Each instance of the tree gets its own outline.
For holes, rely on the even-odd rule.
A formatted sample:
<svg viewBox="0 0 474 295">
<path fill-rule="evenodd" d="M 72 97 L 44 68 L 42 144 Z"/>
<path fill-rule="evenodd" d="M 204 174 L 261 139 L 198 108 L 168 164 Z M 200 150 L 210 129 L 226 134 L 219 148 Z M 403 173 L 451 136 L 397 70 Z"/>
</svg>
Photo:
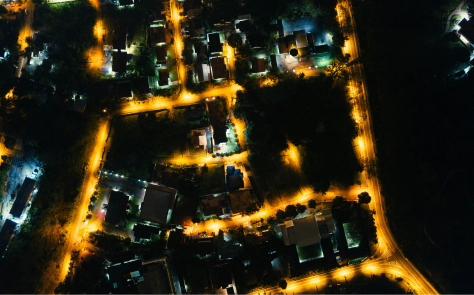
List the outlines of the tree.
<svg viewBox="0 0 474 295">
<path fill-rule="evenodd" d="M 312 199 L 308 201 L 308 207 L 313 209 L 316 208 L 317 204 L 317 202 L 313 199 Z"/>
<path fill-rule="evenodd" d="M 285 279 L 282 279 L 279 283 L 279 287 L 283 289 L 286 289 L 287 287 L 287 283 Z"/>
<path fill-rule="evenodd" d="M 371 200 L 371 198 L 369 194 L 367 193 L 369 192 L 363 192 L 358 195 L 359 203 L 362 204 L 369 204 Z"/>
<path fill-rule="evenodd" d="M 92 196 L 90 199 L 91 204 L 92 203 L 95 203 L 97 201 L 97 197 L 96 196 Z"/>
<path fill-rule="evenodd" d="M 237 47 L 242 45 L 242 39 L 240 35 L 236 33 L 234 33 L 230 35 L 229 36 L 227 39 L 228 44 L 233 48 L 237 48 Z"/>
<path fill-rule="evenodd" d="M 306 206 L 299 203 L 296 204 L 296 209 L 298 213 L 303 213 L 305 212 L 307 208 Z"/>
<path fill-rule="evenodd" d="M 279 220 L 284 220 L 286 218 L 286 214 L 285 213 L 283 210 L 279 209 L 276 213 L 276 219 Z"/>
<path fill-rule="evenodd" d="M 297 216 L 298 214 L 298 210 L 297 212 L 296 206 L 292 205 L 288 205 L 285 209 L 285 216 L 287 217 L 291 217 L 293 218 Z"/>
<path fill-rule="evenodd" d="M 93 211 L 95 206 L 91 204 L 88 206 L 88 209 L 91 213 Z"/>
<path fill-rule="evenodd" d="M 246 209 L 246 214 L 249 215 L 253 214 L 254 213 L 259 211 L 259 207 L 257 203 L 252 203 L 248 205 Z"/>
<path fill-rule="evenodd" d="M 4 14 L 8 13 L 8 11 L 4 6 L 0 5 L 0 14 Z"/>
<path fill-rule="evenodd" d="M 194 216 L 192 219 L 192 222 L 195 223 L 200 223 L 201 221 L 201 220 L 198 216 Z"/>
<path fill-rule="evenodd" d="M 336 196 L 333 200 L 332 207 L 335 208 L 339 208 L 343 205 L 344 201 L 344 198 L 341 196 Z"/>
<path fill-rule="evenodd" d="M 90 220 L 92 218 L 92 214 L 88 214 L 86 217 L 87 220 Z"/>
</svg>

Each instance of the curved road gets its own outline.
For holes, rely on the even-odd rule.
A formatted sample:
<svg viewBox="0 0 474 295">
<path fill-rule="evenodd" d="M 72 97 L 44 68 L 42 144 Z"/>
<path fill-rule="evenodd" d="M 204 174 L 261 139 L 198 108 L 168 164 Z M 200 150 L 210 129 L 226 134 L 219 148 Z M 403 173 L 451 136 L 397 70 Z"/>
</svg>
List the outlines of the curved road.
<svg viewBox="0 0 474 295">
<path fill-rule="evenodd" d="M 371 208 L 376 211 L 375 220 L 378 231 L 379 245 L 376 255 L 377 259 L 370 259 L 358 265 L 347 266 L 333 271 L 290 281 L 287 288 L 284 292 L 316 292 L 318 284 L 323 284 L 329 279 L 340 279 L 358 272 L 385 272 L 404 278 L 410 285 L 413 291 L 420 294 L 438 294 L 434 288 L 415 267 L 412 263 L 405 258 L 398 246 L 389 229 L 385 215 L 384 207 L 376 171 L 374 176 L 368 175 L 369 193 L 373 196 L 373 200 L 370 204 Z M 182 63 L 178 62 L 181 86 L 180 95 L 175 99 L 154 100 L 150 102 L 137 104 L 130 104 L 109 115 L 99 128 L 92 154 L 89 160 L 89 169 L 84 180 L 83 191 L 75 221 L 71 226 L 67 252 L 64 260 L 61 280 L 67 274 L 71 251 L 87 212 L 88 201 L 93 192 L 98 180 L 97 175 L 102 154 L 106 144 L 111 121 L 115 116 L 164 109 L 172 109 L 173 107 L 200 102 L 206 97 L 222 95 L 232 97 L 241 86 L 229 82 L 228 86 L 209 90 L 198 95 L 193 95 L 186 92 L 184 88 L 185 80 L 185 71 Z M 354 116 L 359 124 L 359 138 L 356 139 L 362 162 L 366 163 L 375 160 L 375 154 L 367 95 L 362 66 L 356 63 L 350 69 L 351 79 L 349 89 L 354 102 Z M 358 60 L 359 56 L 357 35 L 349 1 L 338 0 L 337 15 L 345 36 L 349 38 L 344 49 L 344 53 L 349 53 L 354 60 Z M 181 39 L 179 27 L 178 5 L 176 0 L 172 0 L 170 4 L 176 42 L 181 45 Z M 258 293 L 280 293 L 284 291 L 278 287 L 262 289 L 254 291 Z"/>
</svg>

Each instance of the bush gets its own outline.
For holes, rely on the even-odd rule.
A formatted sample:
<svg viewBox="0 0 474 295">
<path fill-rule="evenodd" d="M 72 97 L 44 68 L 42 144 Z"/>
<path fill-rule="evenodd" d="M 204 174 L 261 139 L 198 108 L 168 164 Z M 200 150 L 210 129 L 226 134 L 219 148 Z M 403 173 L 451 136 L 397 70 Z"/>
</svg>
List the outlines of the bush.
<svg viewBox="0 0 474 295">
<path fill-rule="evenodd" d="M 304 213 L 306 211 L 307 207 L 304 205 L 302 205 L 299 203 L 296 204 L 296 209 L 298 213 Z"/>
<path fill-rule="evenodd" d="M 286 289 L 288 284 L 287 284 L 286 280 L 282 279 L 279 283 L 279 287 L 283 289 Z"/>
<path fill-rule="evenodd" d="M 279 209 L 276 213 L 276 219 L 279 220 L 284 220 L 286 218 L 286 214 L 285 213 L 283 210 Z"/>
<path fill-rule="evenodd" d="M 285 209 L 285 216 L 287 217 L 291 217 L 293 218 L 297 216 L 298 214 L 298 210 L 297 212 L 296 206 L 292 205 L 288 205 Z"/>
<path fill-rule="evenodd" d="M 313 209 L 316 208 L 317 204 L 317 202 L 313 199 L 312 199 L 308 201 L 308 207 Z"/>
</svg>

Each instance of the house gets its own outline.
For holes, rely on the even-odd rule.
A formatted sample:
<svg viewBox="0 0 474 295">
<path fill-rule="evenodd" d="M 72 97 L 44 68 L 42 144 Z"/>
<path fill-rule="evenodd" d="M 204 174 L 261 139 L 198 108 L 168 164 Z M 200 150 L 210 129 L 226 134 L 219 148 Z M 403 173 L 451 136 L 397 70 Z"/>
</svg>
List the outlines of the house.
<svg viewBox="0 0 474 295">
<path fill-rule="evenodd" d="M 135 81 L 136 88 L 138 92 L 139 95 L 146 95 L 151 94 L 151 89 L 150 89 L 148 77 L 139 77 L 141 78 L 136 78 Z"/>
<path fill-rule="evenodd" d="M 251 49 L 266 48 L 265 39 L 265 37 L 260 33 L 254 33 L 250 34 L 247 34 L 247 41 L 249 42 L 250 46 Z"/>
<path fill-rule="evenodd" d="M 120 82 L 115 85 L 116 91 L 116 97 L 119 98 L 124 98 L 131 99 L 132 97 L 132 92 L 131 85 L 129 81 L 122 81 L 124 82 Z"/>
<path fill-rule="evenodd" d="M 138 281 L 143 280 L 142 265 L 142 259 L 136 259 L 116 264 L 111 266 L 105 270 L 108 279 L 112 286 L 112 293 L 118 294 L 129 294 L 138 293 Z"/>
<path fill-rule="evenodd" d="M 143 275 L 143 279 L 138 282 L 138 294 L 181 294 L 181 289 L 179 283 L 173 274 L 171 268 L 171 264 L 167 256 L 160 257 L 143 261 L 142 270 Z"/>
<path fill-rule="evenodd" d="M 30 200 L 35 189 L 37 185 L 36 181 L 27 177 L 21 186 L 10 212 L 13 218 L 21 219 L 22 215 L 24 211 L 27 206 L 27 204 Z"/>
<path fill-rule="evenodd" d="M 219 33 L 210 33 L 207 35 L 208 39 L 207 37 L 209 48 L 209 52 L 210 54 L 217 53 L 222 53 L 223 51 L 223 46 L 220 40 L 220 36 Z"/>
<path fill-rule="evenodd" d="M 186 37 L 195 38 L 199 38 L 204 37 L 204 30 L 203 26 L 201 22 L 190 22 L 185 28 L 185 35 Z"/>
<path fill-rule="evenodd" d="M 114 52 L 115 51 L 125 51 L 126 49 L 128 32 L 127 34 L 127 28 L 125 27 L 119 27 L 118 29 L 114 30 L 113 36 L 113 40 L 112 44 Z"/>
<path fill-rule="evenodd" d="M 170 39 L 166 34 L 166 28 L 162 26 L 158 27 L 150 27 L 149 29 L 151 44 L 153 46 L 159 45 L 167 43 L 170 43 L 171 40 Z"/>
<path fill-rule="evenodd" d="M 129 196 L 122 192 L 112 190 L 110 194 L 109 201 L 108 200 L 107 210 L 105 218 L 105 222 L 106 222 L 112 225 L 119 225 L 119 223 L 123 223 L 126 214 L 129 198 Z"/>
<path fill-rule="evenodd" d="M 139 242 L 143 240 L 150 240 L 153 233 L 154 234 L 158 234 L 160 233 L 160 229 L 154 226 L 144 224 L 140 223 L 137 223 L 133 228 L 135 242 Z"/>
<path fill-rule="evenodd" d="M 226 183 L 228 191 L 234 191 L 244 187 L 243 176 L 243 172 L 242 174 L 241 169 L 235 169 L 235 166 L 227 166 L 226 173 Z"/>
<path fill-rule="evenodd" d="M 185 237 L 184 232 L 184 230 L 180 228 L 176 228 L 172 230 L 171 229 L 167 242 L 167 248 L 170 249 L 174 249 L 181 245 L 184 241 Z"/>
<path fill-rule="evenodd" d="M 266 71 L 265 68 L 265 59 L 261 58 L 254 58 L 252 61 L 252 72 L 255 73 L 261 73 Z"/>
<path fill-rule="evenodd" d="M 155 54 L 156 58 L 156 65 L 159 66 L 166 65 L 167 59 L 167 52 L 168 46 L 161 46 L 157 47 L 154 47 Z"/>
<path fill-rule="evenodd" d="M 209 64 L 204 64 L 198 63 L 194 65 L 194 71 L 196 76 L 196 80 L 197 80 L 200 82 L 206 82 L 211 80 L 211 70 Z"/>
<path fill-rule="evenodd" d="M 324 209 L 326 210 L 322 210 L 321 215 L 316 215 L 317 222 L 318 224 L 318 228 L 320 235 L 321 239 L 329 238 L 331 233 L 335 232 L 335 226 L 331 211 L 331 209 Z"/>
<path fill-rule="evenodd" d="M 190 141 L 193 148 L 198 149 L 202 149 L 206 150 L 207 143 L 206 130 L 202 129 L 198 130 L 195 130 L 191 131 L 190 137 Z"/>
<path fill-rule="evenodd" d="M 472 21 L 464 19 L 459 23 L 460 30 L 459 28 L 458 33 L 461 35 L 461 39 L 464 43 L 468 43 L 473 44 L 474 42 L 474 21 L 470 22 Z"/>
<path fill-rule="evenodd" d="M 271 240 L 272 236 L 272 232 L 267 230 L 259 234 L 251 233 L 247 233 L 249 234 L 245 235 L 246 244 L 249 245 L 260 244 L 268 241 Z"/>
<path fill-rule="evenodd" d="M 158 70 L 159 74 L 159 78 L 158 85 L 161 86 L 165 86 L 169 85 L 169 71 L 168 69 Z"/>
<path fill-rule="evenodd" d="M 229 16 L 222 12 L 216 12 L 211 15 L 211 24 L 218 27 L 223 26 L 230 24 L 231 24 L 231 20 Z"/>
<path fill-rule="evenodd" d="M 227 142 L 227 138 L 226 133 L 227 127 L 224 125 L 211 125 L 212 129 L 213 139 L 213 144 L 216 149 L 219 150 L 224 148 Z"/>
<path fill-rule="evenodd" d="M 127 7 L 128 6 L 132 6 L 134 4 L 134 0 L 119 0 L 119 4 L 121 8 Z"/>
<path fill-rule="evenodd" d="M 7 219 L 2 227 L 0 231 L 0 258 L 3 258 L 9 243 L 13 237 L 15 233 L 15 230 L 17 223 L 9 219 Z"/>
<path fill-rule="evenodd" d="M 113 51 L 112 54 L 112 71 L 115 73 L 123 74 L 126 70 L 127 62 L 127 54 L 126 52 L 118 51 Z"/>
<path fill-rule="evenodd" d="M 216 216 L 220 218 L 224 218 L 229 217 L 230 213 L 228 200 L 227 200 L 225 192 L 224 194 L 220 194 L 216 196 L 212 195 L 206 197 L 202 199 L 199 205 L 200 210 L 207 219 L 212 216 Z"/>
<path fill-rule="evenodd" d="M 201 1 L 193 0 L 188 0 L 190 1 L 185 1 L 183 4 L 183 15 L 187 17 L 189 19 L 193 19 L 201 14 L 202 10 L 202 8 L 201 10 L 202 5 Z"/>
<path fill-rule="evenodd" d="M 247 20 L 236 20 L 236 26 L 235 24 L 236 32 L 239 33 L 244 33 L 250 30 L 253 24 L 253 20 L 249 19 L 245 19 Z"/>
<path fill-rule="evenodd" d="M 163 2 L 162 2 L 159 1 L 155 2 L 154 6 L 151 10 L 151 14 L 149 16 L 149 20 L 151 24 L 154 24 L 164 22 L 166 19 L 166 14 L 165 3 Z"/>
<path fill-rule="evenodd" d="M 141 205 L 141 209 L 140 220 L 149 222 L 161 225 L 167 224 L 171 218 L 172 212 L 176 199 L 177 190 L 149 183 L 145 193 L 144 200 Z"/>
<path fill-rule="evenodd" d="M 293 34 L 295 36 L 296 42 L 296 47 L 299 48 L 303 48 L 308 46 L 309 45 L 308 41 L 307 36 L 304 30 L 300 30 L 298 31 L 294 31 Z"/>
<path fill-rule="evenodd" d="M 280 37 L 282 38 L 278 38 L 278 42 L 279 54 L 287 54 L 289 53 L 288 44 L 287 46 L 287 41 L 286 37 Z"/>
<path fill-rule="evenodd" d="M 229 197 L 231 208 L 232 214 L 234 215 L 245 214 L 247 206 L 251 204 L 252 202 L 252 198 L 251 194 L 250 189 L 246 189 L 248 190 L 240 190 L 229 192 Z"/>
<path fill-rule="evenodd" d="M 201 238 L 195 238 L 192 240 L 192 244 L 193 254 L 200 256 L 202 258 L 206 257 L 214 253 L 215 253 L 215 247 L 214 238 L 212 237 L 203 237 Z"/>
<path fill-rule="evenodd" d="M 223 57 L 215 57 L 210 60 L 211 69 L 212 77 L 215 80 L 226 79 L 226 70 L 227 70 L 224 59 Z"/>
<path fill-rule="evenodd" d="M 166 169 L 166 166 L 159 164 L 155 164 L 155 165 L 152 177 L 152 183 L 160 184 L 162 186 L 168 187 L 173 189 L 177 189 L 178 188 L 179 178 L 179 174 L 176 172 L 169 170 Z"/>
<path fill-rule="evenodd" d="M 226 264 L 216 265 L 210 268 L 211 280 L 213 288 L 216 292 L 216 294 L 237 294 L 237 291 L 231 265 L 228 263 L 224 263 Z"/>
<path fill-rule="evenodd" d="M 205 43 L 204 42 L 200 42 L 198 43 L 194 43 L 193 46 L 194 54 L 195 52 L 198 61 L 203 59 L 207 60 L 207 47 Z"/>
</svg>

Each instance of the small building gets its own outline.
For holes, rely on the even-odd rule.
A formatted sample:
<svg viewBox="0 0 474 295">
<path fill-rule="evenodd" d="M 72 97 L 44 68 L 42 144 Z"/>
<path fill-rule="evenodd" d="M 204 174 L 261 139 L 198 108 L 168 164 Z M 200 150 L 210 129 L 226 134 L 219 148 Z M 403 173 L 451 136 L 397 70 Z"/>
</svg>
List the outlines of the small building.
<svg viewBox="0 0 474 295">
<path fill-rule="evenodd" d="M 113 265 L 105 270 L 108 279 L 112 286 L 112 293 L 127 294 L 134 294 L 138 293 L 138 281 L 143 280 L 142 265 L 142 259 L 135 259 L 137 260 L 132 260 Z"/>
<path fill-rule="evenodd" d="M 142 267 L 143 279 L 138 282 L 138 294 L 181 294 L 181 288 L 175 272 L 173 272 L 172 265 L 167 255 L 162 257 L 149 259 L 144 261 Z"/>
<path fill-rule="evenodd" d="M 207 60 L 208 55 L 207 54 L 207 47 L 205 43 L 204 42 L 200 42 L 198 43 L 194 43 L 193 45 L 193 49 L 196 56 L 198 60 L 205 59 Z"/>
<path fill-rule="evenodd" d="M 220 40 L 220 34 L 218 33 L 211 33 L 207 35 L 208 37 L 209 52 L 210 54 L 217 53 L 222 53 L 223 51 L 223 46 Z"/>
<path fill-rule="evenodd" d="M 151 94 L 151 91 L 148 77 L 141 77 L 135 79 L 135 85 L 139 95 L 146 95 Z"/>
<path fill-rule="evenodd" d="M 247 20 L 236 20 L 236 25 L 235 25 L 237 34 L 238 33 L 245 33 L 250 30 L 253 24 L 253 20 L 249 19 L 245 19 Z"/>
<path fill-rule="evenodd" d="M 217 27 L 219 27 L 231 24 L 231 19 L 228 15 L 223 12 L 216 12 L 211 15 L 211 24 Z"/>
<path fill-rule="evenodd" d="M 141 205 L 141 209 L 140 220 L 149 222 L 161 225 L 167 224 L 171 218 L 172 213 L 176 199 L 177 190 L 149 183 L 145 193 L 144 200 Z"/>
<path fill-rule="evenodd" d="M 174 249 L 178 247 L 184 242 L 185 236 L 184 234 L 184 230 L 179 228 L 174 228 L 176 229 L 171 230 L 167 241 L 167 247 L 170 249 Z"/>
<path fill-rule="evenodd" d="M 128 34 L 127 32 L 127 28 L 123 27 L 119 27 L 118 29 L 114 30 L 113 36 L 113 40 L 112 44 L 114 52 L 115 51 L 126 51 L 127 39 Z"/>
<path fill-rule="evenodd" d="M 3 258 L 7 248 L 9 244 L 15 233 L 15 230 L 17 223 L 9 219 L 7 219 L 2 227 L 0 231 L 0 259 Z"/>
<path fill-rule="evenodd" d="M 150 13 L 149 18 L 150 23 L 153 24 L 164 22 L 166 19 L 166 15 L 165 2 L 157 1 L 156 1 Z"/>
<path fill-rule="evenodd" d="M 166 65 L 167 61 L 167 50 L 168 46 L 158 46 L 160 47 L 155 47 L 154 49 L 156 60 L 156 66 L 159 66 Z"/>
<path fill-rule="evenodd" d="M 134 5 L 134 0 L 119 0 L 119 6 L 122 8 L 129 6 L 130 6 Z"/>
<path fill-rule="evenodd" d="M 204 30 L 203 26 L 201 22 L 190 22 L 185 28 L 185 35 L 186 37 L 195 38 L 199 38 L 204 37 Z"/>
<path fill-rule="evenodd" d="M 139 242 L 145 240 L 150 240 L 153 233 L 154 234 L 159 234 L 161 230 L 157 227 L 140 223 L 137 223 L 133 228 L 135 242 Z"/>
<path fill-rule="evenodd" d="M 161 86 L 165 86 L 169 85 L 169 75 L 170 77 L 169 70 L 167 69 L 163 69 L 158 71 L 159 73 L 159 78 L 158 85 Z"/>
<path fill-rule="evenodd" d="M 270 57 L 272 69 L 278 69 L 278 65 L 277 63 L 276 56 L 277 55 L 273 54 L 271 55 L 270 56 Z"/>
<path fill-rule="evenodd" d="M 247 41 L 249 42 L 251 50 L 252 49 L 266 48 L 265 39 L 265 37 L 260 33 L 253 33 L 251 34 L 247 34 Z"/>
<path fill-rule="evenodd" d="M 166 28 L 162 26 L 158 27 L 150 27 L 149 29 L 151 44 L 153 46 L 165 44 L 170 42 L 169 36 L 168 38 L 166 35 Z"/>
<path fill-rule="evenodd" d="M 36 181 L 27 177 L 24 181 L 18 193 L 10 212 L 13 218 L 21 219 L 23 213 L 27 205 L 30 200 L 37 185 Z"/>
<path fill-rule="evenodd" d="M 226 180 L 227 190 L 229 191 L 233 191 L 238 190 L 244 187 L 243 176 L 243 172 L 242 174 L 241 169 L 235 169 L 235 166 L 227 166 L 226 173 Z"/>
<path fill-rule="evenodd" d="M 219 125 L 211 125 L 212 129 L 213 140 L 213 144 L 214 146 L 218 151 L 224 148 L 227 142 L 227 138 L 226 133 L 227 127 L 224 125 L 217 124 Z"/>
<path fill-rule="evenodd" d="M 204 64 L 198 63 L 194 65 L 194 71 L 196 76 L 196 80 L 200 82 L 206 82 L 211 80 L 211 69 L 208 63 Z"/>
<path fill-rule="evenodd" d="M 299 48 L 303 48 L 308 46 L 309 44 L 307 38 L 307 36 L 304 30 L 300 30 L 298 31 L 294 31 L 293 34 L 295 36 L 296 42 L 296 47 Z"/>
<path fill-rule="evenodd" d="M 229 217 L 230 213 L 228 200 L 227 200 L 225 192 L 224 194 L 220 194 L 216 196 L 212 195 L 206 197 L 202 199 L 199 205 L 200 210 L 207 219 L 212 216 L 216 216 L 222 218 Z"/>
<path fill-rule="evenodd" d="M 278 42 L 279 54 L 288 54 L 289 52 L 289 50 L 287 44 L 286 37 L 280 37 L 282 38 L 278 38 Z"/>
<path fill-rule="evenodd" d="M 200 7 L 195 7 L 197 8 L 193 8 L 186 11 L 186 17 L 189 19 L 193 19 L 198 16 L 202 13 L 202 11 Z"/>
<path fill-rule="evenodd" d="M 212 77 L 215 81 L 216 80 L 226 79 L 226 70 L 227 70 L 224 59 L 223 57 L 215 57 L 210 60 Z"/>
<path fill-rule="evenodd" d="M 261 58 L 254 58 L 252 61 L 252 72 L 255 73 L 259 73 L 266 72 L 265 67 L 265 59 Z"/>
<path fill-rule="evenodd" d="M 247 206 L 251 204 L 252 203 L 252 199 L 251 194 L 249 189 L 245 190 L 239 190 L 231 192 L 229 192 L 229 198 L 231 206 L 232 214 L 234 215 L 245 214 Z"/>
<path fill-rule="evenodd" d="M 202 149 L 206 150 L 207 142 L 206 131 L 205 129 L 201 129 L 199 130 L 195 130 L 191 131 L 190 138 L 191 139 L 190 141 L 193 148 L 198 149 Z"/>
<path fill-rule="evenodd" d="M 127 62 L 127 54 L 126 52 L 118 51 L 113 51 L 112 54 L 112 71 L 115 73 L 123 74 L 126 70 Z"/>
<path fill-rule="evenodd" d="M 105 218 L 105 222 L 106 222 L 112 225 L 117 225 L 121 224 L 123 227 L 123 221 L 125 217 L 129 200 L 129 196 L 122 192 L 112 190 L 110 194 L 109 201 L 108 200 L 107 210 Z"/>
</svg>

